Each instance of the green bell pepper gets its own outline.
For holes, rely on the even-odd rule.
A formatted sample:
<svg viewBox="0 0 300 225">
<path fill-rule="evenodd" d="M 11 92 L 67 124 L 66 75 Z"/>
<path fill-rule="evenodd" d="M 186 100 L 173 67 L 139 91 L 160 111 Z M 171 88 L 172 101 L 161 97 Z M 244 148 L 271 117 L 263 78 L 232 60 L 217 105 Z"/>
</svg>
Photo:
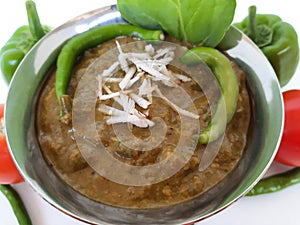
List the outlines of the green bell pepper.
<svg viewBox="0 0 300 225">
<path fill-rule="evenodd" d="M 278 78 L 279 82 L 282 87 L 288 83 L 294 74 L 297 68 L 299 60 L 299 50 L 298 37 L 296 32 L 292 25 L 283 21 L 280 17 L 275 15 L 269 14 L 256 14 L 256 7 L 252 5 L 249 9 L 249 14 L 242 22 L 233 24 L 251 38 L 258 46 L 260 48 L 271 64 Z"/>
<path fill-rule="evenodd" d="M 31 0 L 26 0 L 26 7 L 28 18 L 29 25 L 24 25 L 17 29 L 11 37 L 1 49 L 0 52 L 0 67 L 5 81 L 9 84 L 10 80 L 11 80 L 16 69 L 24 57 L 27 53 L 38 40 L 42 38 L 45 34 L 51 30 L 51 28 L 47 26 L 42 26 L 39 19 L 37 12 L 35 3 Z"/>
</svg>

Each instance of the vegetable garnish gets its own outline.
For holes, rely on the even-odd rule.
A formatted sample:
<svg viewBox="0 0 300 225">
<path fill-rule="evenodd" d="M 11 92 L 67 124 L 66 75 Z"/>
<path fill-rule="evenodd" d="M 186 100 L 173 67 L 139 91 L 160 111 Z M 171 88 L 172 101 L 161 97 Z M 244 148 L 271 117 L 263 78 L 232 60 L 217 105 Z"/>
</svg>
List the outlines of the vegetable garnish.
<svg viewBox="0 0 300 225">
<path fill-rule="evenodd" d="M 118 9 L 123 17 L 131 23 L 148 29 L 161 29 L 170 35 L 182 41 L 186 41 L 192 44 L 199 44 L 205 46 L 213 47 L 217 46 L 222 39 L 225 33 L 229 27 L 233 19 L 236 5 L 236 0 L 178 0 L 174 1 L 166 0 L 147 0 L 142 3 L 138 0 L 118 0 L 117 3 Z"/>
<path fill-rule="evenodd" d="M 42 38 L 45 34 L 51 30 L 51 28 L 47 26 L 42 26 L 39 19 L 35 3 L 31 0 L 26 0 L 26 8 L 28 17 L 28 21 L 29 25 L 24 25 L 17 29 L 11 37 L 1 49 L 0 52 L 0 64 L 2 73 L 7 84 L 9 84 L 11 80 L 16 69 L 24 57 L 27 53 L 38 40 Z"/>
<path fill-rule="evenodd" d="M 85 50 L 89 48 L 94 47 L 104 42 L 119 36 L 131 36 L 140 38 L 144 40 L 153 40 L 151 41 L 159 40 L 163 40 L 164 38 L 163 32 L 160 30 L 147 30 L 140 27 L 135 26 L 128 24 L 110 24 L 103 26 L 95 27 L 85 32 L 79 34 L 67 41 L 67 42 L 63 47 L 58 57 L 57 62 L 56 82 L 55 84 L 57 100 L 61 108 L 60 111 L 60 116 L 62 116 L 61 97 L 62 95 L 67 94 L 67 87 L 72 74 L 72 69 L 79 54 L 80 54 Z M 111 71 L 117 65 L 112 65 Z M 120 61 L 125 61 L 121 59 Z"/>
<path fill-rule="evenodd" d="M 3 116 L 4 118 L 4 104 L 0 104 L 0 163 L 0 184 L 12 184 L 22 182 L 24 181 L 22 176 L 21 176 L 12 159 L 7 145 L 5 134 L 5 126 Z"/>
<path fill-rule="evenodd" d="M 300 90 L 294 90 L 290 90 L 283 92 L 284 108 L 285 113 L 283 134 L 279 148 L 275 157 L 275 161 L 290 166 L 295 166 L 300 167 L 300 141 L 299 137 L 300 131 Z"/>
<path fill-rule="evenodd" d="M 201 61 L 205 63 L 211 69 L 219 84 L 221 92 L 221 96 L 218 102 L 215 114 L 213 116 L 208 126 L 204 129 L 200 135 L 199 140 L 200 143 L 205 144 L 214 141 L 220 137 L 224 132 L 226 128 L 226 124 L 230 122 L 235 113 L 239 95 L 239 85 L 237 77 L 232 67 L 230 60 L 222 53 L 216 49 L 208 47 L 196 47 L 191 49 L 182 56 L 181 59 L 182 62 L 188 65 L 200 63 Z"/>
<path fill-rule="evenodd" d="M 268 59 L 276 73 L 281 86 L 283 86 L 287 84 L 293 76 L 297 68 L 299 61 L 299 50 L 298 37 L 296 32 L 292 25 L 288 23 L 283 21 L 279 16 L 270 14 L 256 14 L 256 7 L 252 5 L 249 9 L 249 15 L 241 22 L 233 25 L 240 29 L 254 41 L 262 51 Z"/>
<path fill-rule="evenodd" d="M 0 190 L 5 196 L 9 202 L 15 215 L 19 225 L 32 225 L 32 223 L 29 215 L 19 195 L 12 187 L 8 185 L 4 185 L 0 184 Z"/>
<path fill-rule="evenodd" d="M 145 53 L 136 53 L 132 52 L 124 53 L 118 41 L 116 43 L 119 53 L 117 62 L 115 62 L 108 68 L 98 75 L 97 79 L 99 83 L 98 86 L 97 94 L 100 101 L 111 99 L 113 99 L 124 109 L 122 110 L 101 103 L 97 110 L 109 116 L 107 120 L 106 119 L 107 124 L 123 123 L 128 122 L 139 127 L 152 127 L 155 123 L 148 119 L 148 111 L 152 104 L 153 92 L 180 114 L 197 120 L 200 116 L 196 114 L 183 109 L 172 102 L 162 94 L 156 82 L 172 88 L 177 87 L 179 82 L 189 82 L 192 80 L 184 74 L 176 74 L 171 71 L 167 67 L 174 58 L 174 49 L 170 48 L 167 48 L 155 50 L 151 44 L 145 45 Z M 119 68 L 124 72 L 124 76 L 122 78 L 116 77 L 112 77 L 114 72 Z M 113 92 L 109 87 L 109 83 L 114 83 L 118 84 L 118 90 Z M 134 85 L 138 83 L 138 88 Z"/>
<path fill-rule="evenodd" d="M 285 172 L 274 175 L 263 179 L 259 181 L 253 189 L 248 193 L 247 192 L 247 196 L 252 196 L 276 192 L 284 189 L 290 186 L 300 183 L 300 167 L 296 167 L 292 169 Z"/>
</svg>

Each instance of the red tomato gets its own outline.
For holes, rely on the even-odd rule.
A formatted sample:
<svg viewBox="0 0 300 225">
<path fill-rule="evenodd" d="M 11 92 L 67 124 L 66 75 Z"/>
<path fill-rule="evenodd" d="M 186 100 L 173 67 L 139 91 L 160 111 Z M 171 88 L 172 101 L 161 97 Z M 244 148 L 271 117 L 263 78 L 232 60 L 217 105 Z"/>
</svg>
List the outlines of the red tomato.
<svg viewBox="0 0 300 225">
<path fill-rule="evenodd" d="M 275 159 L 277 162 L 291 166 L 300 166 L 300 90 L 290 90 L 283 93 L 284 102 L 285 110 L 285 121 L 283 135 L 278 152 L 277 153 Z"/>
<path fill-rule="evenodd" d="M 15 165 L 10 155 L 4 134 L 4 126 L 3 122 L 4 112 L 4 104 L 0 104 L 0 183 L 3 184 L 11 184 L 18 183 L 24 181 L 18 170 Z"/>
</svg>

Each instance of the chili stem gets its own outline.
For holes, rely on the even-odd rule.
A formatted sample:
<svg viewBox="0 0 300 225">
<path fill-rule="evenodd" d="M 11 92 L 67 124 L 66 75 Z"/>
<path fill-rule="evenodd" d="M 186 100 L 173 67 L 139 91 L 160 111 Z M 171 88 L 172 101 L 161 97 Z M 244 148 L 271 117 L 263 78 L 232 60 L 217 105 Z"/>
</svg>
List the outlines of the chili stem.
<svg viewBox="0 0 300 225">
<path fill-rule="evenodd" d="M 248 29 L 249 33 L 249 37 L 253 40 L 255 41 L 257 37 L 256 22 L 256 6 L 250 6 L 249 9 L 249 25 L 248 23 L 249 28 Z"/>
<path fill-rule="evenodd" d="M 26 6 L 27 14 L 28 18 L 29 28 L 34 40 L 37 41 L 41 39 L 45 34 L 45 32 L 40 21 L 37 11 L 36 7 L 35 2 L 31 0 L 27 0 L 26 2 Z"/>
</svg>

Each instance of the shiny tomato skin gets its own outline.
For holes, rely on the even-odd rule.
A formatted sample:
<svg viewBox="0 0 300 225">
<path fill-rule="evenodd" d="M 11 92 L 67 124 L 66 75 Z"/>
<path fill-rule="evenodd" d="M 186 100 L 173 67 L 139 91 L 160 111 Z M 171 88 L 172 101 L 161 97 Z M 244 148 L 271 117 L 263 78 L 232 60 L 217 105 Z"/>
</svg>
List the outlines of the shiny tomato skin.
<svg viewBox="0 0 300 225">
<path fill-rule="evenodd" d="M 285 111 L 285 121 L 283 134 L 281 142 L 277 153 L 275 159 L 278 162 L 290 166 L 300 166 L 300 90 L 291 90 L 283 92 L 284 105 Z"/>
<path fill-rule="evenodd" d="M 23 177 L 21 176 L 12 159 L 7 145 L 5 136 L 4 135 L 0 133 L 0 184 L 13 184 L 18 183 L 24 181 Z M 0 104 L 0 123 L 4 122 L 3 121 L 4 108 L 4 104 Z"/>
<path fill-rule="evenodd" d="M 1 136 L 0 139 L 0 183 L 3 184 L 13 184 L 18 183 L 24 181 L 18 170 L 15 165 L 11 157 L 7 147 L 6 140 L 4 136 Z"/>
<path fill-rule="evenodd" d="M 4 104 L 0 104 L 0 118 L 3 118 L 4 116 Z"/>
</svg>

